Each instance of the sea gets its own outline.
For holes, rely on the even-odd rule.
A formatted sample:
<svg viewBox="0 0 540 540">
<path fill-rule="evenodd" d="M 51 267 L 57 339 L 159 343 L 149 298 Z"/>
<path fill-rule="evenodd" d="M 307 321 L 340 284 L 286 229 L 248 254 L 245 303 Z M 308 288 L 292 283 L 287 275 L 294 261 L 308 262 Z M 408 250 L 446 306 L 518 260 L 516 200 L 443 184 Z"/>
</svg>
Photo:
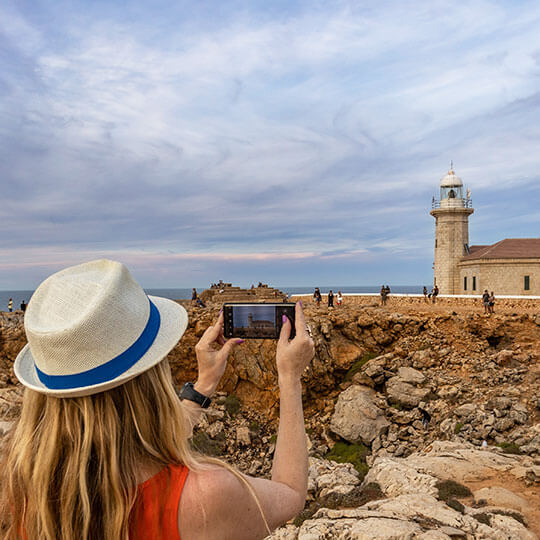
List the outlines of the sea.
<svg viewBox="0 0 540 540">
<path fill-rule="evenodd" d="M 13 304 L 14 310 L 19 309 L 20 305 L 23 300 L 28 303 L 33 293 L 33 290 L 14 290 L 10 291 L 0 291 L 0 311 L 7 311 L 9 298 L 13 298 Z M 340 290 L 344 295 L 351 294 L 378 294 L 380 290 L 380 286 L 347 286 L 333 285 L 335 286 L 319 287 L 321 294 L 326 295 L 330 289 L 335 293 Z M 145 292 L 150 295 L 159 296 L 171 299 L 190 299 L 192 294 L 192 288 L 164 288 L 162 289 L 145 289 Z M 290 296 L 297 295 L 309 295 L 313 294 L 315 286 L 307 286 L 305 287 L 276 287 Z M 391 286 L 392 293 L 409 294 L 421 294 L 424 286 Z M 203 291 L 206 287 L 196 288 L 199 293 Z"/>
</svg>

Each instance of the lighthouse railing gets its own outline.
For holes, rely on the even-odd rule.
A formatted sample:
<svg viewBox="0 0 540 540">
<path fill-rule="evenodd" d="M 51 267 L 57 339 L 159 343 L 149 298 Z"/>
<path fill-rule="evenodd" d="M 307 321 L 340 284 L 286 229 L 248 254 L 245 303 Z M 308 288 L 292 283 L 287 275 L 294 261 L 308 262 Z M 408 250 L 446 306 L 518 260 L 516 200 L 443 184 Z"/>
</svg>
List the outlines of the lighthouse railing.
<svg viewBox="0 0 540 540">
<path fill-rule="evenodd" d="M 467 208 L 472 208 L 472 199 L 468 198 L 469 199 L 453 199 L 454 201 L 458 201 L 458 200 L 462 203 L 462 207 Z M 441 207 L 441 201 L 438 199 L 433 198 L 432 201 L 432 209 L 437 209 Z"/>
</svg>

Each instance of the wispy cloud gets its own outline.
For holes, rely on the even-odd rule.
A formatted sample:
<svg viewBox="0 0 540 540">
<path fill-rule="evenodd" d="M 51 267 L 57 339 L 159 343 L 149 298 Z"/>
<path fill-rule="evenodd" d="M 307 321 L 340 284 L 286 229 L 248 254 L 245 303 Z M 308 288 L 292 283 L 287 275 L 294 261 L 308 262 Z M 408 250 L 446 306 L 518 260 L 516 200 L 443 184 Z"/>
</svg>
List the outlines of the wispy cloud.
<svg viewBox="0 0 540 540">
<path fill-rule="evenodd" d="M 221 3 L 133 4 L 40 3 L 31 9 L 11 0 L 0 5 L 0 179 L 3 197 L 0 287 L 25 286 L 24 280 L 81 257 L 144 253 L 145 268 L 158 263 L 181 272 L 189 259 L 205 265 L 206 276 L 225 268 L 238 273 L 237 262 L 263 261 L 271 279 L 283 279 L 277 264 L 317 260 L 323 276 L 331 273 L 331 259 L 372 256 L 373 264 L 398 263 L 389 278 L 413 283 L 431 274 L 432 224 L 427 207 L 451 158 L 458 172 L 471 187 L 477 208 L 474 244 L 492 235 L 496 215 L 497 236 L 531 236 L 539 218 L 532 200 L 521 195 L 539 182 L 537 149 L 540 138 L 540 8 L 533 2 L 472 1 L 461 5 L 442 0 L 429 3 L 292 3 L 279 7 L 253 3 L 247 9 Z M 370 273 L 350 267 L 349 282 L 366 282 Z M 493 197 L 512 203 L 502 217 Z M 147 285 L 156 286 L 157 273 L 142 272 Z M 20 265 L 34 265 L 32 276 L 16 272 Z M 398 268 L 406 257 L 416 259 L 416 266 Z M 294 270 L 316 278 L 317 273 L 305 266 Z M 130 254 L 130 262 L 142 269 L 142 259 Z"/>
</svg>

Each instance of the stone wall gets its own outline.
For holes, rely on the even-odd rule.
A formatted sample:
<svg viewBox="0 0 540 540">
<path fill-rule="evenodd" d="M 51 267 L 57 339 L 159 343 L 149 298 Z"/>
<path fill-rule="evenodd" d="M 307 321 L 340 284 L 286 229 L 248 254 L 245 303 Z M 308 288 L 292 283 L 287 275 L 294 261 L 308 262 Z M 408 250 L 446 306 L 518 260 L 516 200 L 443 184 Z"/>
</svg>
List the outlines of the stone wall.
<svg viewBox="0 0 540 540">
<path fill-rule="evenodd" d="M 460 290 L 460 277 L 458 267 L 458 262 L 465 254 L 465 244 L 469 244 L 468 217 L 474 210 L 470 208 L 443 208 L 431 210 L 431 214 L 436 218 L 435 236 L 434 281 L 442 294 L 458 294 Z"/>
<path fill-rule="evenodd" d="M 540 295 L 540 259 L 531 259 L 527 260 L 519 259 L 488 259 L 484 260 L 464 261 L 459 263 L 460 286 L 459 293 L 468 294 L 480 293 L 485 289 L 500 295 L 530 295 L 535 296 Z M 526 291 L 524 287 L 524 276 L 529 276 L 530 290 Z M 476 291 L 472 291 L 473 277 L 476 277 Z M 467 291 L 464 290 L 464 280 L 467 276 Z"/>
</svg>

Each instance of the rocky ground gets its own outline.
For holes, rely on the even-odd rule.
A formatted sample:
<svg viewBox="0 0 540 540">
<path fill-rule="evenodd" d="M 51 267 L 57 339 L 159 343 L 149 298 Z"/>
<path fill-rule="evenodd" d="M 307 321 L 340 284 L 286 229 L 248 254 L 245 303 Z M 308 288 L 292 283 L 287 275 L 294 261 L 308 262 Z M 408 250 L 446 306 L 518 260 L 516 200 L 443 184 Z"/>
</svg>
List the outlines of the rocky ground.
<svg viewBox="0 0 540 540">
<path fill-rule="evenodd" d="M 514 305 L 500 306 L 499 313 L 486 318 L 475 304 L 422 305 L 417 299 L 403 300 L 383 308 L 364 298 L 332 311 L 307 304 L 306 315 L 316 344 L 316 356 L 304 375 L 306 420 L 311 459 L 310 478 L 310 501 L 297 521 L 276 533 L 273 538 L 423 538 L 536 538 L 540 530 L 540 304 L 528 299 L 526 310 Z M 274 363 L 274 342 L 253 340 L 238 348 L 231 359 L 217 397 L 194 435 L 194 444 L 203 451 L 223 456 L 250 474 L 268 474 L 275 441 L 278 396 Z M 21 394 L 11 370 L 12 361 L 24 343 L 21 314 L 0 314 L 0 433 L 17 417 Z M 190 312 L 190 325 L 182 341 L 169 356 L 177 383 L 195 378 L 194 347 L 200 335 L 217 314 L 218 306 Z M 448 478 L 460 483 L 451 489 L 438 485 Z"/>
</svg>

